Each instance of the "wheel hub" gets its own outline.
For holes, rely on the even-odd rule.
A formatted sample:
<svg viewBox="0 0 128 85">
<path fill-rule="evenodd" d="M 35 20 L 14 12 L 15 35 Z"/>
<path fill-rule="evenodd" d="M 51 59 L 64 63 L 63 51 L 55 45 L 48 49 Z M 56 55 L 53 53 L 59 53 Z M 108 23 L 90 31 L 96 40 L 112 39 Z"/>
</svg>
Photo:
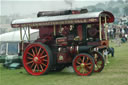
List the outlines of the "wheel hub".
<svg viewBox="0 0 128 85">
<path fill-rule="evenodd" d="M 39 58 L 38 60 L 38 57 L 34 57 L 34 62 L 38 62 Z"/>
<path fill-rule="evenodd" d="M 86 64 L 82 63 L 81 62 L 80 67 L 84 67 L 85 65 Z"/>
</svg>

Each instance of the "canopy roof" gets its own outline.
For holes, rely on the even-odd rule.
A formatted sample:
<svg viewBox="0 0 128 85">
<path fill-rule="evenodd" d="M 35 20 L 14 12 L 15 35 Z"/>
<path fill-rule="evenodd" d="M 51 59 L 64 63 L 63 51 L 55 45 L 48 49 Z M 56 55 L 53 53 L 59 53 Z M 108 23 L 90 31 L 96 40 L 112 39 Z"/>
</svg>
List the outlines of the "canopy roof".
<svg viewBox="0 0 128 85">
<path fill-rule="evenodd" d="M 65 15 L 55 16 L 48 16 L 36 18 L 32 18 L 24 19 L 14 20 L 12 23 L 12 27 L 15 28 L 19 27 L 23 27 L 30 26 L 28 27 L 43 26 L 55 25 L 64 24 L 68 24 L 83 23 L 88 23 L 95 22 L 99 22 L 99 17 L 102 16 L 107 16 L 108 22 L 110 23 L 114 21 L 114 17 L 113 14 L 107 11 L 102 11 L 100 12 L 92 12 L 88 13 L 76 14 Z"/>
<path fill-rule="evenodd" d="M 20 30 L 17 30 L 19 31 L 15 31 L 6 33 L 0 35 L 0 42 L 20 42 L 21 41 L 20 38 Z M 39 37 L 39 33 L 37 36 L 37 34 L 32 36 L 34 36 L 34 38 L 32 37 L 30 37 L 30 40 L 38 39 L 36 38 Z M 31 29 L 30 33 L 31 35 L 36 32 L 38 32 L 38 30 L 32 29 Z M 25 32 L 22 30 L 23 35 L 22 34 L 22 38 L 23 36 Z M 26 36 L 24 40 L 27 40 Z M 27 32 L 26 32 L 27 34 L 29 33 Z"/>
</svg>

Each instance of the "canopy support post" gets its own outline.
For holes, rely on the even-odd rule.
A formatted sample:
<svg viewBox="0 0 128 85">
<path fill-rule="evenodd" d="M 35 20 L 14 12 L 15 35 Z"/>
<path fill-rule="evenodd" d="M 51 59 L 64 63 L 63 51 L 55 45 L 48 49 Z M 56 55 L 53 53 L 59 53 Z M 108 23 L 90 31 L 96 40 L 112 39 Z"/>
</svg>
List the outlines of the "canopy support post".
<svg viewBox="0 0 128 85">
<path fill-rule="evenodd" d="M 54 25 L 53 29 L 54 27 L 54 36 L 56 36 L 56 25 Z"/>
<path fill-rule="evenodd" d="M 23 40 L 22 37 L 22 28 L 20 28 L 20 36 L 21 42 Z"/>
<path fill-rule="evenodd" d="M 22 28 L 20 26 L 20 32 L 21 44 L 21 51 L 23 54 L 24 43 L 22 31 Z"/>
<path fill-rule="evenodd" d="M 102 30 L 101 25 L 101 15 L 99 18 L 99 37 L 101 41 L 102 39 L 102 35 L 101 34 Z"/>
<path fill-rule="evenodd" d="M 107 41 L 107 29 L 108 31 L 107 26 L 107 18 L 105 14 L 105 38 Z"/>
<path fill-rule="evenodd" d="M 28 42 L 30 42 L 30 29 L 28 25 Z"/>
<path fill-rule="evenodd" d="M 6 43 L 6 55 L 8 55 L 8 43 Z"/>
</svg>

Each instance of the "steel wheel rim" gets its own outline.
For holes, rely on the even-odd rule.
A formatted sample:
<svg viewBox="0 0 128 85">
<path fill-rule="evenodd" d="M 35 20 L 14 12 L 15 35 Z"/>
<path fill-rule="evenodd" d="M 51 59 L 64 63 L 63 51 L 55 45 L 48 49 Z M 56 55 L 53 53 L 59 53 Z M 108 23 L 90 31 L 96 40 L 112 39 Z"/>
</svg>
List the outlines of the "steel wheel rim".
<svg viewBox="0 0 128 85">
<path fill-rule="evenodd" d="M 34 75 L 40 75 L 44 73 L 47 69 L 49 64 L 49 56 L 47 51 L 42 45 L 38 44 L 32 44 L 28 46 L 25 51 L 23 57 L 23 63 L 26 70 L 29 74 Z"/>
<path fill-rule="evenodd" d="M 93 70 L 93 66 L 94 67 L 92 59 L 86 55 L 80 55 L 76 57 L 73 64 L 74 69 L 77 74 L 81 76 L 85 76 L 90 75 Z"/>
</svg>

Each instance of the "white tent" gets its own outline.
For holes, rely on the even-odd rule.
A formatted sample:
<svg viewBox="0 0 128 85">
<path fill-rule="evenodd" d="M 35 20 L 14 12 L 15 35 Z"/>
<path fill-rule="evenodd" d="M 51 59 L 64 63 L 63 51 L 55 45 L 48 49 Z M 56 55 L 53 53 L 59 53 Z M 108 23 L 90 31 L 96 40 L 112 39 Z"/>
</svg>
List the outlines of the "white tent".
<svg viewBox="0 0 128 85">
<path fill-rule="evenodd" d="M 11 55 L 14 54 L 12 55 L 17 54 L 19 53 L 19 43 L 21 42 L 20 35 L 20 31 L 18 31 L 20 30 L 6 33 L 0 35 L 0 55 Z M 30 30 L 30 41 L 32 41 L 36 40 L 39 36 L 39 30 L 31 29 Z M 27 37 L 24 37 L 24 35 L 25 34 L 29 35 L 28 34 L 28 31 L 24 32 L 26 31 L 22 30 L 22 38 L 23 36 L 24 38 L 24 41 L 27 41 Z"/>
<path fill-rule="evenodd" d="M 0 35 L 0 42 L 20 42 L 21 41 L 20 36 L 20 31 L 18 30 L 19 31 L 14 31 L 6 33 Z M 30 30 L 30 34 L 32 34 L 31 36 L 35 36 L 34 37 L 30 37 L 30 40 L 34 40 L 38 38 L 39 36 L 39 30 L 33 29 L 32 29 Z M 22 29 L 22 37 L 23 37 L 25 33 Z M 27 40 L 26 36 L 24 39 L 25 40 Z M 36 35 L 34 35 L 33 34 L 35 34 L 36 31 Z M 26 33 L 28 34 L 27 30 Z"/>
</svg>

